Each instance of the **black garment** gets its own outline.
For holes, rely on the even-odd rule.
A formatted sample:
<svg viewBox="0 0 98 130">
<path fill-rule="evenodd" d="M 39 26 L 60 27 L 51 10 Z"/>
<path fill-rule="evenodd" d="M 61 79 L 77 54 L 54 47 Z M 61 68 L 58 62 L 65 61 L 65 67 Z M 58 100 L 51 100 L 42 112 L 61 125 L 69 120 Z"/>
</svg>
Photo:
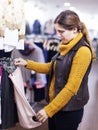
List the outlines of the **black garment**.
<svg viewBox="0 0 98 130">
<path fill-rule="evenodd" d="M 31 82 L 34 92 L 34 102 L 39 102 L 45 98 L 45 87 L 41 88 L 36 88 L 35 82 L 36 80 L 36 72 L 35 74 L 31 74 Z"/>
<path fill-rule="evenodd" d="M 1 118 L 2 124 L 0 124 L 0 128 L 5 129 L 15 126 L 15 125 L 18 121 L 17 111 L 15 102 L 14 98 L 14 94 L 13 85 L 11 81 L 8 76 L 9 75 L 8 72 L 3 69 L 2 71 L 1 84 L 0 88 L 1 90 Z M 11 55 L 12 51 L 6 52 L 4 50 L 0 50 L 0 60 L 1 60 L 0 62 L 3 63 L 2 61 L 3 57 L 5 59 L 7 58 L 11 58 Z"/>
<path fill-rule="evenodd" d="M 65 111 L 61 111 L 56 114 L 51 118 L 50 117 L 48 121 L 49 129 L 50 130 L 77 130 L 78 126 L 81 121 L 83 114 L 83 109 L 79 109 L 81 110 L 73 111 L 67 111 L 69 112 Z"/>
<path fill-rule="evenodd" d="M 0 50 L 0 58 L 5 57 L 11 57 L 11 51 L 7 52 L 3 51 L 5 50 Z"/>
<path fill-rule="evenodd" d="M 39 102 L 45 98 L 45 87 L 41 88 L 36 88 L 36 85 L 33 85 L 34 95 L 34 100 L 35 102 Z"/>
<path fill-rule="evenodd" d="M 2 123 L 1 125 L 3 129 L 5 129 L 15 126 L 15 125 L 18 121 L 17 111 L 15 102 L 14 98 L 14 94 L 13 85 L 9 77 L 8 78 L 8 74 L 4 69 L 2 73 L 1 84 L 1 88 L 2 86 L 1 93 L 1 117 Z"/>
</svg>

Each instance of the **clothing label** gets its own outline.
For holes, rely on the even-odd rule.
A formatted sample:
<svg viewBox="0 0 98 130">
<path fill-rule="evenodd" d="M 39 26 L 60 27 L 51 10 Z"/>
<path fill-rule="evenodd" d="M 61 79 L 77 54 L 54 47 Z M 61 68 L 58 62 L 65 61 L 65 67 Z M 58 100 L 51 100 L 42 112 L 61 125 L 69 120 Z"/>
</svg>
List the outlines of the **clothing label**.
<svg viewBox="0 0 98 130">
<path fill-rule="evenodd" d="M 18 42 L 18 30 L 17 29 L 13 30 L 11 30 L 7 28 L 5 30 L 4 45 L 5 44 L 12 46 L 17 46 Z"/>
</svg>

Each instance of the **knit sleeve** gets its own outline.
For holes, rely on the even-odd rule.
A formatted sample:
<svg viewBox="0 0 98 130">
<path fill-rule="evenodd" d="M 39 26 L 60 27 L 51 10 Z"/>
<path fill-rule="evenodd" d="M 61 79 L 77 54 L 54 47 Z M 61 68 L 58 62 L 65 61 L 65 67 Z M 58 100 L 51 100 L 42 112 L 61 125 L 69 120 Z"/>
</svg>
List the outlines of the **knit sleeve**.
<svg viewBox="0 0 98 130">
<path fill-rule="evenodd" d="M 86 72 L 91 61 L 91 53 L 88 47 L 83 46 L 83 47 L 80 48 L 76 54 L 73 60 L 70 74 L 69 75 L 68 81 L 64 87 L 56 97 L 46 106 L 44 108 L 49 117 L 51 117 L 57 112 L 61 109 L 68 103 L 72 96 L 76 94 L 79 88 L 83 78 Z"/>
<path fill-rule="evenodd" d="M 27 65 L 25 67 L 28 69 L 33 70 L 39 73 L 43 73 L 48 74 L 50 71 L 51 66 L 51 62 L 49 63 L 42 63 L 29 60 L 27 60 Z"/>
</svg>

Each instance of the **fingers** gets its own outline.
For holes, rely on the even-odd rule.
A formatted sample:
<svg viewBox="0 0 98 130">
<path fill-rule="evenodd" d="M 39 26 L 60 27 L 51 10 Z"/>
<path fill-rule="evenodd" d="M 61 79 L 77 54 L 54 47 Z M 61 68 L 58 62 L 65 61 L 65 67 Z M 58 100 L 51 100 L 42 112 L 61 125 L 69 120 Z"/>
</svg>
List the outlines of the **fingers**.
<svg viewBox="0 0 98 130">
<path fill-rule="evenodd" d="M 36 115 L 37 120 L 42 123 L 44 123 L 45 122 L 47 118 L 46 118 L 42 115 L 39 113 Z"/>
<path fill-rule="evenodd" d="M 47 120 L 48 116 L 46 112 L 44 110 L 40 110 L 36 115 L 37 120 L 42 123 L 43 123 Z"/>
<path fill-rule="evenodd" d="M 20 65 L 21 61 L 21 58 L 17 58 L 15 59 L 14 60 L 14 64 L 16 65 Z"/>
<path fill-rule="evenodd" d="M 21 65 L 25 66 L 27 63 L 27 61 L 21 58 L 16 58 L 15 60 L 14 58 L 14 63 L 16 66 Z"/>
</svg>

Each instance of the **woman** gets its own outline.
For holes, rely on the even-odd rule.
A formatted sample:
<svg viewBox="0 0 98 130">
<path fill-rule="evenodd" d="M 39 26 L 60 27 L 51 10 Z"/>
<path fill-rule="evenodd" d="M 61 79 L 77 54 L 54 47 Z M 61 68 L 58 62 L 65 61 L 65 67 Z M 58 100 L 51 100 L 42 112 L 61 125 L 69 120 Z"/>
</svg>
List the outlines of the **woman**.
<svg viewBox="0 0 98 130">
<path fill-rule="evenodd" d="M 81 121 L 83 114 L 84 106 L 88 101 L 89 97 L 88 88 L 88 77 L 91 67 L 91 65 L 93 57 L 93 53 L 91 45 L 85 25 L 81 22 L 77 14 L 74 12 L 70 10 L 65 10 L 58 15 L 54 22 L 55 27 L 57 34 L 61 39 L 61 42 L 59 46 L 59 53 L 57 53 L 57 55 L 53 57 L 51 62 L 46 64 L 38 63 L 33 61 L 21 59 L 15 59 L 15 65 L 22 65 L 26 67 L 28 69 L 32 69 L 35 71 L 42 73 L 50 74 L 48 97 L 49 104 L 47 105 L 41 110 L 37 113 L 36 117 L 39 121 L 43 123 L 48 117 L 49 130 L 77 130 L 78 126 Z"/>
</svg>

